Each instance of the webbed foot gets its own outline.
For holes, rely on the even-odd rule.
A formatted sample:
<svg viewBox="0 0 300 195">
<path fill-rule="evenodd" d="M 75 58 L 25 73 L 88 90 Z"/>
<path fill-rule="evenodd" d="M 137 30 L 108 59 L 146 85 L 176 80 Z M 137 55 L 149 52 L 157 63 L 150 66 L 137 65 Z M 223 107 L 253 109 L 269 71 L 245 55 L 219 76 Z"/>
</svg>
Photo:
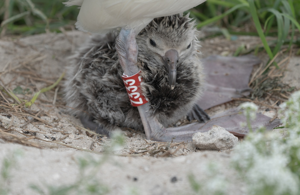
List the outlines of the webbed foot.
<svg viewBox="0 0 300 195">
<path fill-rule="evenodd" d="M 190 121 L 196 120 L 200 123 L 204 123 L 210 120 L 210 118 L 204 110 L 197 104 L 196 103 L 190 112 L 187 116 L 187 119 Z"/>
</svg>

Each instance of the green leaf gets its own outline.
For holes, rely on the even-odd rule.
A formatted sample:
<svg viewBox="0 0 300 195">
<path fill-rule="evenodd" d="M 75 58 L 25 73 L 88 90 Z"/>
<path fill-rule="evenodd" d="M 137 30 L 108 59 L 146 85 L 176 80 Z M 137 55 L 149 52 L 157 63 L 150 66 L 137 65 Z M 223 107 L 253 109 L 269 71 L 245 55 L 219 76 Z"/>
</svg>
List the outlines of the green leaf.
<svg viewBox="0 0 300 195">
<path fill-rule="evenodd" d="M 244 4 L 240 4 L 238 5 L 237 5 L 225 12 L 225 13 L 210 19 L 203 22 L 197 25 L 197 28 L 200 28 L 207 25 L 215 22 L 219 20 L 233 12 L 238 9 L 244 7 L 248 6 Z"/>
<path fill-rule="evenodd" d="M 194 175 L 193 174 L 190 174 L 189 173 L 188 178 L 190 185 L 195 192 L 199 192 L 201 188 L 201 186 L 196 180 Z"/>
<path fill-rule="evenodd" d="M 295 10 L 293 2 L 293 0 L 288 0 L 289 6 L 291 10 L 292 14 L 293 17 L 296 18 Z M 284 6 L 285 5 L 285 1 L 283 1 Z M 297 4 L 300 5 L 300 3 Z"/>
<path fill-rule="evenodd" d="M 284 33 L 285 29 L 284 30 L 285 25 L 284 27 L 283 17 L 280 12 L 272 8 L 268 9 L 266 9 L 270 12 L 274 14 L 277 20 L 277 25 L 278 31 L 277 29 L 278 34 L 278 38 L 276 46 L 273 52 L 274 57 L 280 49 L 285 39 L 284 37 Z"/>
<path fill-rule="evenodd" d="M 31 0 L 26 0 L 26 1 L 28 4 L 30 8 L 33 13 L 34 14 L 38 16 L 42 19 L 47 23 L 48 22 L 47 17 L 46 15 L 39 10 L 35 8 L 35 6 L 32 2 Z"/>
<path fill-rule="evenodd" d="M 194 16 L 202 20 L 207 20 L 208 18 L 208 17 L 201 13 L 200 12 L 191 10 L 190 12 L 192 16 Z"/>
<path fill-rule="evenodd" d="M 45 193 L 40 187 L 35 184 L 32 184 L 28 186 L 30 187 L 30 188 L 35 191 L 41 195 L 45 195 Z"/>
<path fill-rule="evenodd" d="M 284 16 L 290 19 L 290 20 L 298 29 L 300 32 L 300 25 L 294 18 L 289 15 L 285 13 L 283 13 Z"/>
<path fill-rule="evenodd" d="M 265 22 L 264 27 L 265 31 L 265 35 L 268 36 L 269 32 L 274 21 L 274 15 L 270 15 Z"/>
<path fill-rule="evenodd" d="M 231 38 L 231 36 L 228 30 L 224 28 L 221 29 L 222 34 L 226 37 L 227 40 L 230 40 Z"/>
<path fill-rule="evenodd" d="M 235 5 L 235 4 L 230 2 L 219 0 L 208 0 L 206 1 L 213 4 L 220 5 L 226 7 L 234 7 Z"/>
<path fill-rule="evenodd" d="M 245 45 L 243 44 L 239 46 L 233 55 L 234 56 L 238 56 L 243 52 L 245 51 Z"/>
<path fill-rule="evenodd" d="M 30 12 L 28 11 L 21 13 L 9 18 L 6 20 L 5 20 L 1 23 L 1 27 L 5 26 L 6 24 L 11 23 L 20 19 L 24 17 L 25 16 L 29 15 Z"/>
<path fill-rule="evenodd" d="M 17 86 L 14 90 L 13 88 L 13 93 L 16 94 L 23 94 L 23 88 L 22 88 L 19 86 Z"/>
<path fill-rule="evenodd" d="M 256 29 L 260 37 L 260 39 L 261 39 L 265 49 L 271 60 L 272 58 L 273 60 L 274 56 L 267 42 L 266 38 L 262 29 L 261 24 L 259 20 L 256 8 L 254 2 L 254 0 L 248 0 L 250 9 L 250 12 L 252 16 Z"/>
</svg>

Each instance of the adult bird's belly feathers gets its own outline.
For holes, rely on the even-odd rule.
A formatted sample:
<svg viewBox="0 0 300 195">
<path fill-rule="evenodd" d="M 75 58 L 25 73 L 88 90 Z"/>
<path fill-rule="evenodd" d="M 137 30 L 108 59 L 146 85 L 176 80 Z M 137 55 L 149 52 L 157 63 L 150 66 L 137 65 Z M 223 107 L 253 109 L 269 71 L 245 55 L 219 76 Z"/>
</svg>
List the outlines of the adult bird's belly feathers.
<svg viewBox="0 0 300 195">
<path fill-rule="evenodd" d="M 154 18 L 173 15 L 179 13 L 181 13 L 198 5 L 204 2 L 206 0 L 70 0 L 64 4 L 69 6 L 76 5 L 81 6 L 79 15 L 78 16 L 77 27 L 82 30 L 92 33 L 105 33 L 119 27 L 124 28 L 131 29 L 135 30 L 136 34 L 151 22 Z"/>
</svg>

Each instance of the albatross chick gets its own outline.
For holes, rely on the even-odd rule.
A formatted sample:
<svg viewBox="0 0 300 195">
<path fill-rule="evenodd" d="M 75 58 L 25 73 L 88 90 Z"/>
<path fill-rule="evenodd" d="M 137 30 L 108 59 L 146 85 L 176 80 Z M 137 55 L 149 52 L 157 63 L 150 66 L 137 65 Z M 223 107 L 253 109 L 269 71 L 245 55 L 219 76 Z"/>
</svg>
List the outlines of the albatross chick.
<svg viewBox="0 0 300 195">
<path fill-rule="evenodd" d="M 202 123 L 210 119 L 206 114 L 196 103 L 200 96 L 203 90 L 204 76 L 202 73 L 202 65 L 199 59 L 199 44 L 196 37 L 197 30 L 194 27 L 194 22 L 187 16 L 174 15 L 155 19 L 142 30 L 136 37 L 136 42 L 138 47 L 137 66 L 141 70 L 140 75 L 143 79 L 142 88 L 143 95 L 148 99 L 150 107 L 149 111 L 163 126 L 167 127 L 186 116 L 191 120 L 197 120 Z M 65 86 L 65 99 L 69 108 L 71 113 L 79 116 L 84 126 L 99 133 L 108 135 L 113 130 L 119 127 L 126 127 L 138 130 L 143 130 L 143 125 L 137 108 L 132 106 L 122 79 L 123 72 L 119 60 L 115 45 L 118 32 L 112 32 L 104 36 L 99 35 L 92 37 L 88 44 L 81 48 L 73 58 L 72 64 L 68 68 Z"/>
</svg>

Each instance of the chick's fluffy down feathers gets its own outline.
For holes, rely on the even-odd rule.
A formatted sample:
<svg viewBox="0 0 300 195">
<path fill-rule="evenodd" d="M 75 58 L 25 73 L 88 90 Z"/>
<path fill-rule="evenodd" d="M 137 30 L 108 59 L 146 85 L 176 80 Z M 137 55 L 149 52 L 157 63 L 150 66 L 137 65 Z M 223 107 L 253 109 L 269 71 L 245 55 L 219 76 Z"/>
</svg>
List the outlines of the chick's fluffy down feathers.
<svg viewBox="0 0 300 195">
<path fill-rule="evenodd" d="M 168 16 L 176 14 L 181 13 L 198 5 L 204 2 L 206 0 L 136 0 L 70 0 L 64 4 L 69 5 L 67 6 L 76 5 L 81 6 L 79 15 L 78 16 L 77 27 L 81 30 L 87 31 L 91 33 L 105 33 L 119 27 L 123 27 L 135 29 L 137 33 L 146 26 L 149 22 L 155 18 L 159 17 Z"/>
<path fill-rule="evenodd" d="M 109 130 L 115 129 L 117 127 L 127 127 L 139 130 L 143 129 L 142 123 L 137 108 L 131 106 L 123 81 L 121 77 L 123 73 L 115 47 L 116 31 L 103 36 L 94 36 L 74 57 L 73 63 L 68 67 L 65 88 L 67 105 L 72 113 L 76 115 L 86 114 L 94 118 L 94 122 Z M 186 17 L 182 18 L 176 17 L 182 21 L 177 24 L 165 21 L 172 21 L 171 16 L 156 20 L 151 23 L 136 37 L 139 50 L 138 59 L 138 65 L 141 70 L 141 75 L 144 81 L 142 88 L 144 95 L 148 98 L 151 105 L 151 113 L 165 126 L 169 126 L 185 116 L 190 111 L 201 94 L 203 86 L 202 66 L 198 56 L 198 47 L 197 40 L 194 39 L 192 51 L 188 57 L 179 61 L 177 71 L 176 87 L 172 90 L 168 82 L 168 73 L 164 65 L 157 61 L 157 59 L 150 55 L 146 48 L 147 36 L 156 32 L 158 28 L 163 29 L 169 29 L 175 25 L 178 31 L 183 29 L 192 30 L 193 23 Z"/>
</svg>

